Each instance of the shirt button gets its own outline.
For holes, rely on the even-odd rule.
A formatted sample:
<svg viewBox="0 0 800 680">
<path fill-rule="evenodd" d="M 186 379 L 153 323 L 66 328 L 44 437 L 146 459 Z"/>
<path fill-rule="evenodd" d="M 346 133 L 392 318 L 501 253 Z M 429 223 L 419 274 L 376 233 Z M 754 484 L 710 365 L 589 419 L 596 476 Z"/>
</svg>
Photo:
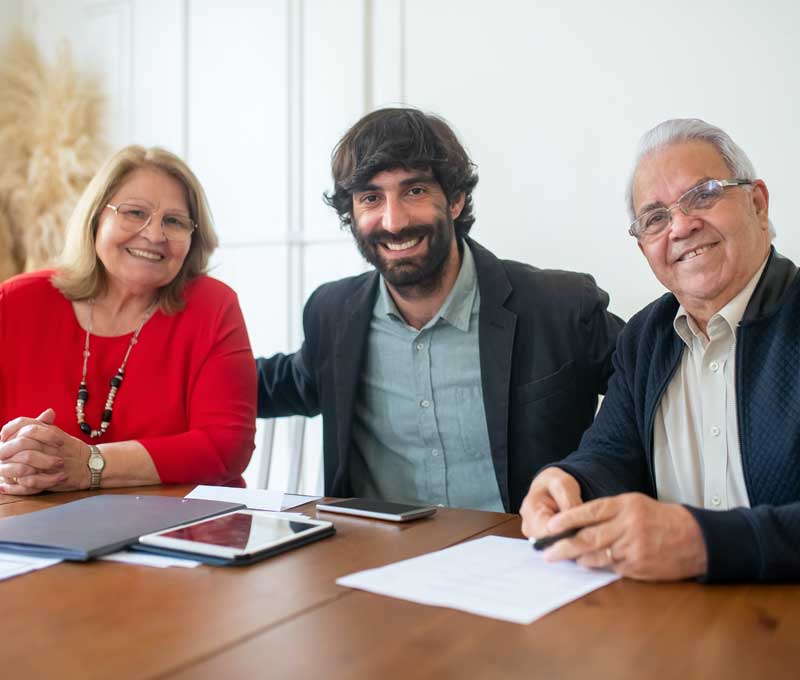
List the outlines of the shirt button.
<svg viewBox="0 0 800 680">
<path fill-rule="evenodd" d="M 423 350 L 425 346 L 424 343 L 421 342 L 416 344 L 416 349 L 419 351 Z"/>
<path fill-rule="evenodd" d="M 439 452 L 438 453 L 438 449 L 432 449 L 431 453 L 432 453 L 433 456 L 438 456 Z"/>
<path fill-rule="evenodd" d="M 719 368 L 719 363 L 715 361 L 712 361 L 709 365 L 710 370 L 713 372 L 717 372 Z"/>
<path fill-rule="evenodd" d="M 419 402 L 420 407 L 424 408 L 428 408 L 431 404 L 430 400 L 424 399 Z"/>
<path fill-rule="evenodd" d="M 711 434 L 715 437 L 719 436 L 721 431 L 719 427 L 715 426 L 712 426 L 710 432 L 711 430 Z"/>
<path fill-rule="evenodd" d="M 712 497 L 711 501 L 713 506 L 719 506 L 721 503 L 721 498 L 716 495 Z"/>
</svg>

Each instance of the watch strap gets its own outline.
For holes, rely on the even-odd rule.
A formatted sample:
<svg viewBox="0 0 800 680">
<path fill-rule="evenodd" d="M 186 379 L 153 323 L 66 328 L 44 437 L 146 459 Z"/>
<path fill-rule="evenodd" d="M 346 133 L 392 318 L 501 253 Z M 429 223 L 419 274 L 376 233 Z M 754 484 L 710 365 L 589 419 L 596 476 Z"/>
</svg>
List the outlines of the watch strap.
<svg viewBox="0 0 800 680">
<path fill-rule="evenodd" d="M 87 463 L 90 473 L 90 483 L 89 490 L 95 490 L 100 488 L 102 469 L 94 469 L 89 462 Z M 104 461 L 101 452 L 97 446 L 89 444 L 90 454 L 90 461 L 93 456 L 99 456 Z"/>
</svg>

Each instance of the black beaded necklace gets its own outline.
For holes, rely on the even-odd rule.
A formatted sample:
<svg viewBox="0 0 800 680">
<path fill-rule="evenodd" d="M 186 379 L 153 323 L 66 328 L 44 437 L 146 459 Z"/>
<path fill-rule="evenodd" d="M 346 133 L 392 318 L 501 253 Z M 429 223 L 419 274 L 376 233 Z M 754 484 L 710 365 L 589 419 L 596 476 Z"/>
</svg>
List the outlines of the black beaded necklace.
<svg viewBox="0 0 800 680">
<path fill-rule="evenodd" d="M 111 423 L 114 400 L 124 378 L 124 370 L 133 346 L 137 343 L 139 335 L 143 327 L 154 311 L 156 306 L 156 301 L 147 309 L 129 344 L 123 360 L 115 376 L 110 379 L 110 388 L 103 413 L 101 424 L 99 430 L 94 430 L 85 420 L 84 407 L 89 398 L 89 394 L 86 382 L 90 340 L 93 324 L 93 309 L 94 299 L 88 300 L 89 308 L 89 319 L 87 327 L 83 355 L 83 368 L 76 406 L 77 421 L 81 431 L 92 438 L 100 437 L 107 431 Z"/>
</svg>

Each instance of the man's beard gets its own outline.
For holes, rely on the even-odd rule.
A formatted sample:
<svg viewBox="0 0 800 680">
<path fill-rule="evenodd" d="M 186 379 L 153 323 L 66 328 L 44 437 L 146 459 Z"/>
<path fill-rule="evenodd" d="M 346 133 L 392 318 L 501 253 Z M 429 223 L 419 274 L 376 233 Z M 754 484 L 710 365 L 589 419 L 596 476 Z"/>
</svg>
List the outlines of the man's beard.
<svg viewBox="0 0 800 680">
<path fill-rule="evenodd" d="M 354 221 L 351 230 L 359 250 L 365 260 L 375 267 L 389 284 L 404 298 L 422 297 L 431 293 L 438 289 L 445 273 L 445 266 L 451 249 L 454 236 L 453 221 L 449 213 L 444 213 L 431 224 L 410 226 L 395 234 L 382 229 L 365 236 L 358 229 Z M 382 256 L 383 247 L 380 242 L 401 243 L 421 237 L 427 237 L 427 249 L 424 254 L 406 258 L 387 260 Z"/>
</svg>

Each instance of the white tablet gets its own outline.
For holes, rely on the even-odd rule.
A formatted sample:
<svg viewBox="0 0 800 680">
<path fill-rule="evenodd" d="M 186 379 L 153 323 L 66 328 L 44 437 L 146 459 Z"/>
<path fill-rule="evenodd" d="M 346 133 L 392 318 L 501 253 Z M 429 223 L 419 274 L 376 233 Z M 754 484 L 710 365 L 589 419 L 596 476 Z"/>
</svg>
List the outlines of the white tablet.
<svg viewBox="0 0 800 680">
<path fill-rule="evenodd" d="M 239 510 L 228 514 L 182 525 L 140 537 L 137 549 L 149 552 L 180 554 L 197 559 L 220 564 L 246 564 L 333 534 L 334 530 L 331 522 L 246 510 Z"/>
</svg>

